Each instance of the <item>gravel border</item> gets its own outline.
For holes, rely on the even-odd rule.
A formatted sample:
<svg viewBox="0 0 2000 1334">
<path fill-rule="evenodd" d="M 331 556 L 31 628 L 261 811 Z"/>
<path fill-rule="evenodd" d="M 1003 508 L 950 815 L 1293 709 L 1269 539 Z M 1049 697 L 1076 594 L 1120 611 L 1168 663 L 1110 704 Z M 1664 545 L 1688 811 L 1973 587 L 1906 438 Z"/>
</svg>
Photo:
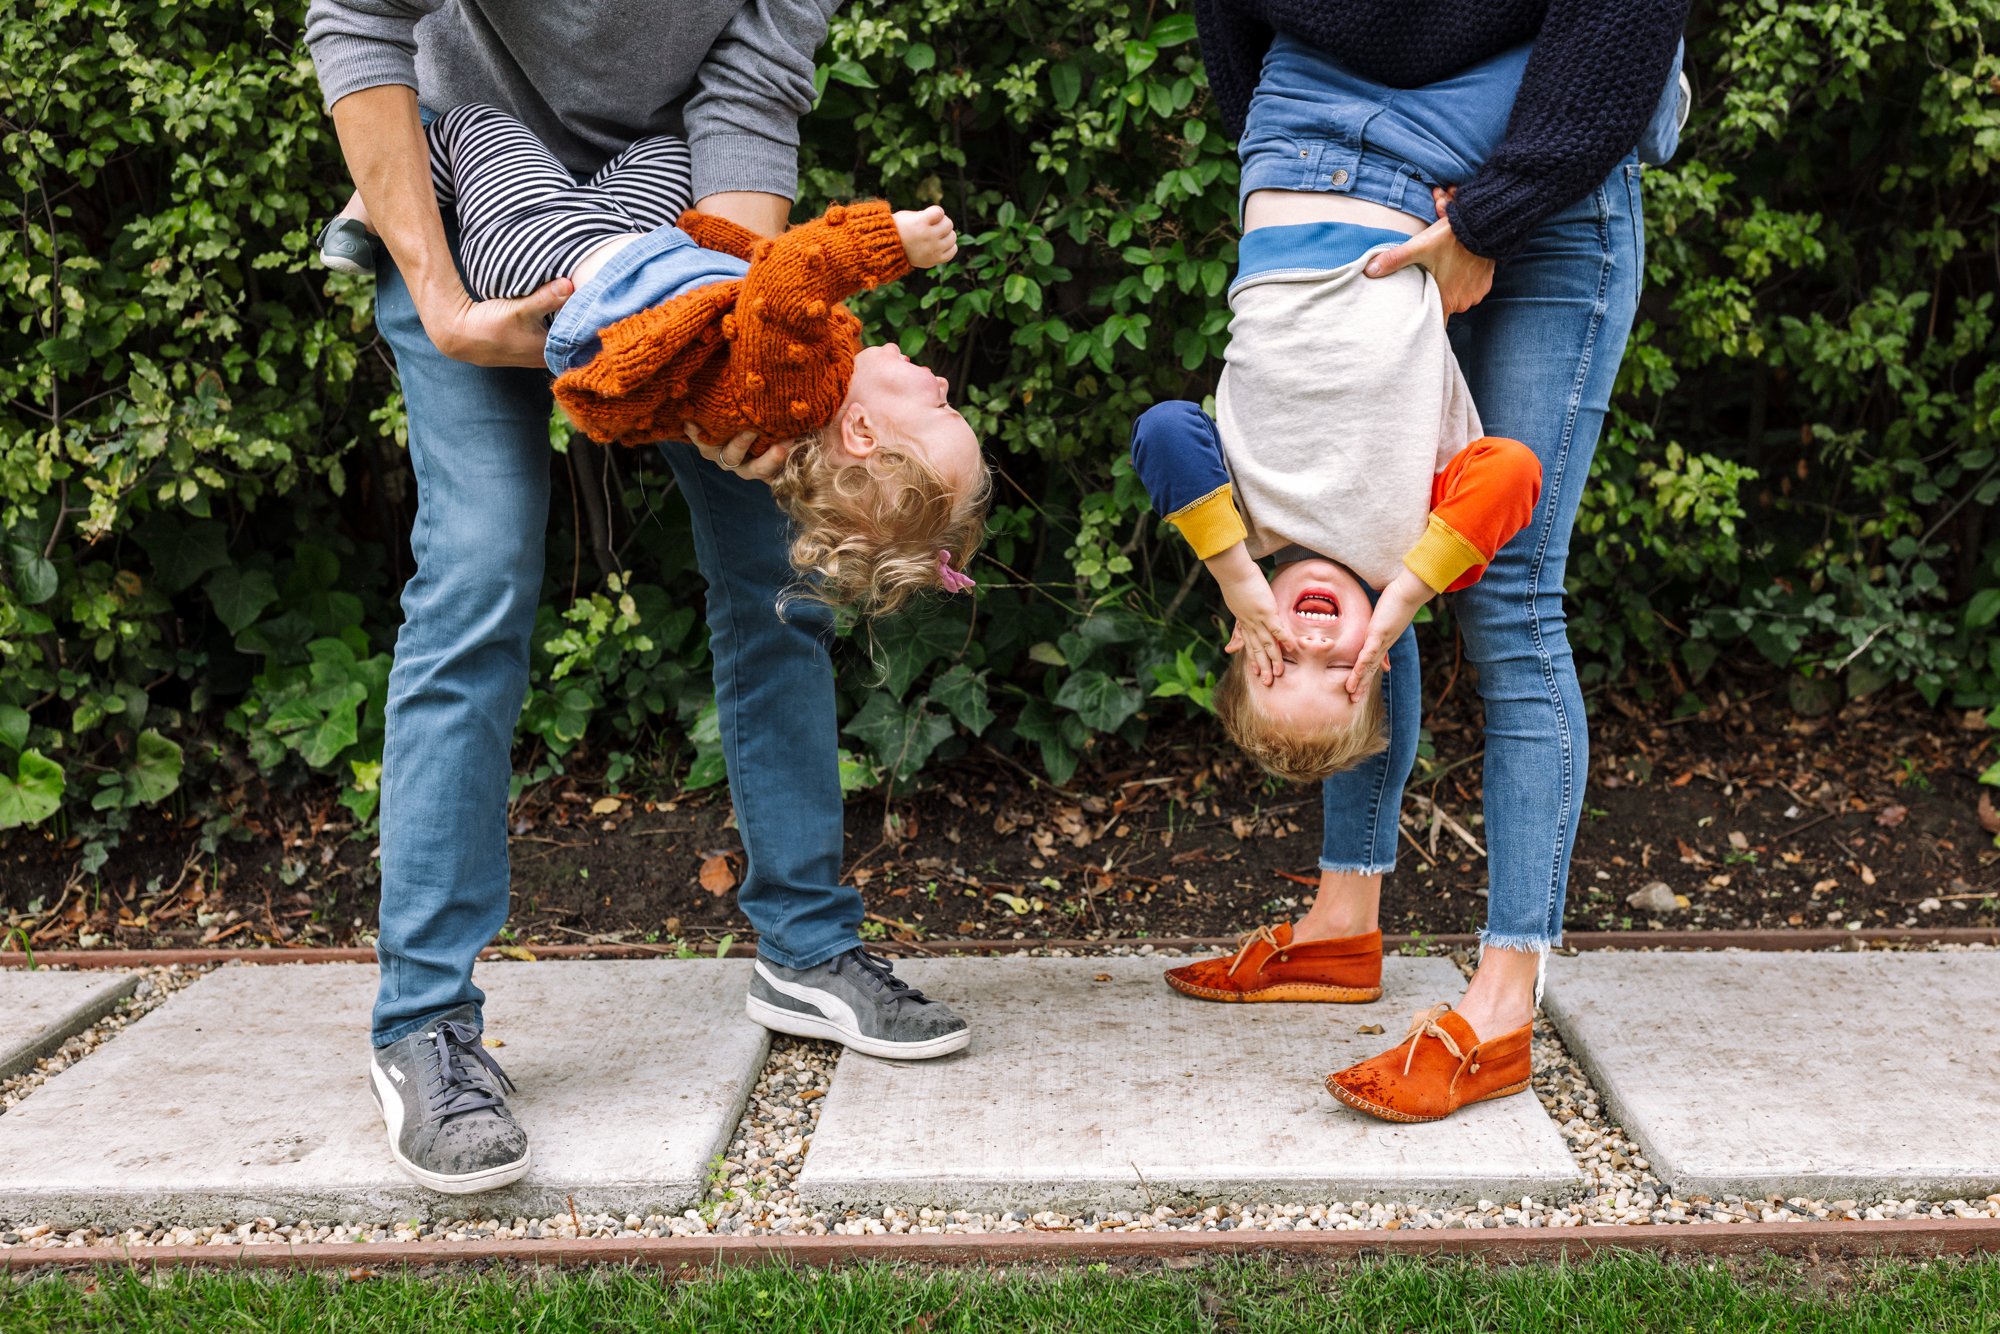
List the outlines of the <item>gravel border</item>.
<svg viewBox="0 0 2000 1334">
<path fill-rule="evenodd" d="M 163 965 L 154 967 L 120 971 L 137 972 L 140 978 L 131 994 L 118 1000 L 111 1011 L 64 1041 L 58 1048 L 37 1060 L 34 1066 L 0 1082 L 0 1116 L 4 1116 L 37 1088 L 72 1066 L 211 969 L 213 965 Z M 41 969 L 36 971 L 76 971 L 63 969 Z"/>
<path fill-rule="evenodd" d="M 112 1242 L 133 1247 L 212 1245 L 774 1235 L 796 1236 L 1161 1231 L 1562 1228 L 1590 1225 L 1681 1226 L 1907 1219 L 2000 1219 L 2000 1193 L 1979 1200 L 1679 1198 L 1667 1190 L 1636 1143 L 1606 1113 L 1597 1092 L 1545 1017 L 1536 1017 L 1533 1091 L 1555 1122 L 1589 1187 L 1573 1199 L 1482 1201 L 1471 1207 L 1415 1206 L 1393 1200 L 1302 1203 L 1247 1201 L 1154 1210 L 969 1212 L 926 1208 L 828 1212 L 802 1203 L 793 1184 L 807 1154 L 841 1049 L 836 1044 L 777 1036 L 725 1153 L 712 1162 L 705 1199 L 679 1215 L 562 1214 L 543 1218 L 458 1218 L 413 1226 L 408 1219 L 356 1225 L 266 1218 L 196 1227 L 57 1232 L 45 1224 L 0 1231 L 0 1245 L 59 1248 Z M 154 988 L 68 1042 L 36 1071 L 0 1087 L 0 1106 L 20 1101 L 14 1084 L 45 1082 L 206 969 L 147 969 Z M 1091 956 L 1179 957 L 1180 952 L 1130 945 L 1090 952 Z M 1469 975 L 1470 954 L 1456 950 L 1452 960 Z"/>
</svg>

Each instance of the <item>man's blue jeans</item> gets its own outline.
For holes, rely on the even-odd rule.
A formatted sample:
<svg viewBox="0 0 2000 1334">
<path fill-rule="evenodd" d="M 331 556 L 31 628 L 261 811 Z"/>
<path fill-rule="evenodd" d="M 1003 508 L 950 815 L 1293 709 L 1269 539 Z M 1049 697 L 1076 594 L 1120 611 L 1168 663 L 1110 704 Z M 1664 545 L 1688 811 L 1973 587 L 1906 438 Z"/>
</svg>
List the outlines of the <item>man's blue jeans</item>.
<svg viewBox="0 0 2000 1334">
<path fill-rule="evenodd" d="M 1563 583 L 1571 533 L 1638 300 L 1644 252 L 1639 163 L 1629 158 L 1586 198 L 1544 224 L 1520 254 L 1498 264 L 1492 291 L 1477 307 L 1450 320 L 1450 337 L 1488 433 L 1522 440 L 1543 463 L 1543 491 L 1531 523 L 1500 551 L 1479 583 L 1449 597 L 1485 707 L 1484 833 L 1490 861 L 1485 945 L 1536 951 L 1560 942 L 1570 854 L 1579 822 L 1588 767 L 1587 723 L 1566 631 Z M 1322 869 L 1376 874 L 1394 869 L 1402 792 L 1413 765 L 1422 718 L 1418 654 L 1413 631 L 1394 644 L 1384 681 L 1392 741 L 1387 752 L 1325 782 Z"/>
<path fill-rule="evenodd" d="M 509 918 L 507 805 L 512 737 L 527 685 L 531 635 L 542 586 L 550 480 L 550 379 L 544 371 L 480 368 L 445 358 L 426 336 L 405 283 L 385 252 L 377 251 L 377 323 L 400 373 L 419 505 L 411 540 L 417 571 L 403 591 L 403 614 L 389 687 L 381 810 L 380 988 L 372 1022 L 375 1045 L 387 1045 L 457 1005 L 484 1001 L 472 978 L 473 962 Z M 724 473 L 682 445 L 665 453 L 690 512 L 699 564 L 709 584 L 707 607 L 719 718 L 737 821 L 748 859 L 738 904 L 760 935 L 760 952 L 787 967 L 810 967 L 856 945 L 864 908 L 857 892 L 839 883 L 843 835 L 834 686 L 828 650 L 831 618 L 808 604 L 777 615 L 776 598 L 793 577 L 786 556 L 788 525 L 764 485 Z"/>
</svg>

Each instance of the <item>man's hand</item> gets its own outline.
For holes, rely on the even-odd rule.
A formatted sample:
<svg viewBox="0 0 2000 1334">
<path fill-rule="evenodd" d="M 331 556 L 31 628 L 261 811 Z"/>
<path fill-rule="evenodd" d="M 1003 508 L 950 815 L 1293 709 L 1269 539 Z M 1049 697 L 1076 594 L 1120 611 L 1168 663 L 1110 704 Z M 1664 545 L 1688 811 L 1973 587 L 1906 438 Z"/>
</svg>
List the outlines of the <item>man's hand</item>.
<svg viewBox="0 0 2000 1334">
<path fill-rule="evenodd" d="M 705 442 L 694 423 L 684 423 L 683 431 L 686 437 L 698 450 L 704 458 L 741 477 L 770 485 L 783 470 L 791 448 L 790 442 L 773 445 L 757 456 L 748 453 L 759 437 L 755 431 L 745 431 L 731 438 L 726 444 L 715 445 Z"/>
<path fill-rule="evenodd" d="M 1229 653 L 1244 652 L 1249 669 L 1266 685 L 1284 672 L 1283 651 L 1298 652 L 1297 644 L 1283 620 L 1268 581 L 1241 541 L 1204 562 L 1219 585 L 1236 625 L 1225 649 Z"/>
<path fill-rule="evenodd" d="M 904 210 L 893 213 L 893 219 L 909 260 L 914 268 L 925 269 L 945 263 L 955 257 L 958 248 L 955 227 L 941 206 L 934 205 L 922 210 Z"/>
<path fill-rule="evenodd" d="M 1406 566 L 1378 597 L 1373 608 L 1367 637 L 1345 683 L 1351 697 L 1357 698 L 1364 692 L 1377 669 L 1388 670 L 1387 653 L 1408 627 L 1419 609 L 1435 595 L 1434 590 Z"/>
<path fill-rule="evenodd" d="M 1496 263 L 1473 254 L 1454 235 L 1444 209 L 1455 195 L 1456 186 L 1449 190 L 1432 190 L 1438 220 L 1406 243 L 1374 255 L 1364 269 L 1368 278 L 1381 278 L 1415 263 L 1429 270 L 1438 287 L 1445 318 L 1472 308 L 1490 292 Z"/>
<path fill-rule="evenodd" d="M 561 277 L 522 298 L 475 301 L 459 286 L 419 305 L 419 314 L 432 341 L 446 357 L 480 366 L 543 368 L 548 319 L 561 308 L 575 289 L 572 280 Z"/>
</svg>

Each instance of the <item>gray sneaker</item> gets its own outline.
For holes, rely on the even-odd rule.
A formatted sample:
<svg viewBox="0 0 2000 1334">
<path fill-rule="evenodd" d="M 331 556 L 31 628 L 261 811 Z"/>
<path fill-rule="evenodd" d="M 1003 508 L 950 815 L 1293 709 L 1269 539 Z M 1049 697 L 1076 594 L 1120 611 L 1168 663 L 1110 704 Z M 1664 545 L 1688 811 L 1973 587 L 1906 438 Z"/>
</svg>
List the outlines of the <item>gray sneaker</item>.
<svg viewBox="0 0 2000 1334">
<path fill-rule="evenodd" d="M 336 217 L 325 224 L 316 238 L 316 249 L 321 263 L 330 270 L 353 275 L 373 274 L 375 262 L 373 242 L 365 226 L 356 218 Z"/>
<path fill-rule="evenodd" d="M 506 1106 L 503 1093 L 515 1087 L 483 1047 L 474 1009 L 468 1005 L 453 1009 L 428 1026 L 372 1053 L 370 1088 L 383 1114 L 393 1157 L 412 1178 L 431 1189 L 450 1194 L 478 1193 L 511 1183 L 526 1173 L 530 1164 L 529 1140 Z"/>
<path fill-rule="evenodd" d="M 758 956 L 746 1002 L 747 1015 L 770 1030 L 797 1036 L 833 1040 L 865 1055 L 892 1059 L 926 1059 L 959 1051 L 969 1043 L 969 1026 L 943 1003 L 932 1000 L 893 975 L 889 961 L 869 954 L 859 946 L 807 970 L 788 968 Z"/>
</svg>

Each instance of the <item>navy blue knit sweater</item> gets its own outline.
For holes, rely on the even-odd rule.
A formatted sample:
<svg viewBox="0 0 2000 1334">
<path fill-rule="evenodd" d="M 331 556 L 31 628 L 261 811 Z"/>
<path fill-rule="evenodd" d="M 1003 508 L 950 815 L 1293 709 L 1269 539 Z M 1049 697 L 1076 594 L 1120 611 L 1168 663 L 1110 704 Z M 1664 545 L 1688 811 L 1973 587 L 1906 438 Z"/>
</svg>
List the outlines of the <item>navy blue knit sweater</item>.
<svg viewBox="0 0 2000 1334">
<path fill-rule="evenodd" d="M 1542 221 L 1583 198 L 1634 146 L 1660 99 L 1690 0 L 1193 0 L 1209 82 L 1231 136 L 1240 137 L 1265 53 L 1277 31 L 1322 51 L 1359 75 L 1396 87 L 1419 87 L 1459 72 L 1474 63 L 1532 39 L 1535 43 L 1504 139 L 1481 169 L 1461 187 L 1448 214 L 1456 237 L 1475 254 L 1498 260 L 1518 251 Z"/>
</svg>

